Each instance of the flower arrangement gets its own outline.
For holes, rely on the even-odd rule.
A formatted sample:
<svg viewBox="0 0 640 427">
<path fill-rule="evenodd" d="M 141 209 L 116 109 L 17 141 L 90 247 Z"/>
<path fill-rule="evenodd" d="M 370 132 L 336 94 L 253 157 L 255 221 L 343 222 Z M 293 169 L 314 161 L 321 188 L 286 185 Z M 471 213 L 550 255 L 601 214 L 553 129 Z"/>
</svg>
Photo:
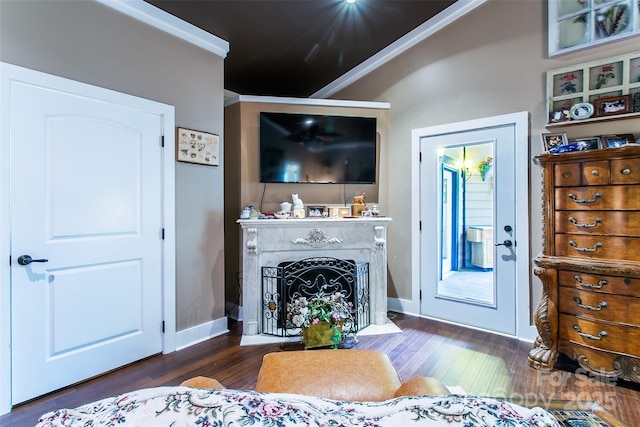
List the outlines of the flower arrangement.
<svg viewBox="0 0 640 427">
<path fill-rule="evenodd" d="M 485 161 L 480 162 L 479 166 L 478 167 L 483 181 L 485 180 L 488 173 L 491 169 L 492 167 L 492 163 L 493 159 L 489 156 Z"/>
<path fill-rule="evenodd" d="M 303 296 L 297 298 L 287 305 L 287 322 L 294 327 L 307 327 L 312 324 L 316 324 L 323 321 L 336 325 L 345 320 L 352 318 L 353 304 L 345 299 L 345 295 L 341 292 L 336 292 L 332 294 L 328 294 L 320 292 L 309 299 Z"/>
<path fill-rule="evenodd" d="M 345 299 L 345 295 L 341 292 L 337 292 L 330 294 L 321 292 L 308 299 L 303 296 L 297 298 L 287 305 L 287 323 L 288 327 L 295 327 L 303 329 L 303 341 L 304 339 L 304 330 L 325 321 L 333 330 L 331 338 L 331 344 L 336 348 L 342 341 L 342 326 L 346 320 L 353 320 L 353 304 Z"/>
</svg>

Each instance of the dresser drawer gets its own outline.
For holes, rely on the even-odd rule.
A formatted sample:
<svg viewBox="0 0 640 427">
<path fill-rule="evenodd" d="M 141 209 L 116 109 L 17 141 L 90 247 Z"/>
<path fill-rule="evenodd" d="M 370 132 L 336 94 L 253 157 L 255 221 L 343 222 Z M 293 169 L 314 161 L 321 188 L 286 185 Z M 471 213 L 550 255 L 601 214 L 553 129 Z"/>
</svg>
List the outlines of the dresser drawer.
<svg viewBox="0 0 640 427">
<path fill-rule="evenodd" d="M 592 236 L 573 234 L 555 234 L 555 255 L 585 258 L 620 260 L 640 261 L 640 238 L 633 237 L 601 236 Z"/>
<path fill-rule="evenodd" d="M 568 287 L 586 290 L 592 290 L 597 292 L 640 297 L 640 279 L 615 276 L 599 275 L 589 274 L 580 272 L 560 270 L 559 273 L 559 283 L 560 287 Z"/>
<path fill-rule="evenodd" d="M 640 183 L 640 158 L 630 158 L 626 159 L 616 159 L 611 161 L 611 184 L 635 184 Z"/>
<path fill-rule="evenodd" d="M 600 186 L 555 188 L 555 208 L 558 210 L 640 210 L 640 185 L 616 185 L 614 186 Z"/>
<path fill-rule="evenodd" d="M 603 161 L 596 161 L 580 163 L 572 163 L 558 164 L 554 166 L 554 175 L 555 185 L 559 187 L 572 186 L 595 185 L 605 185 L 610 183 L 610 179 L 609 162 L 605 160 Z"/>
<path fill-rule="evenodd" d="M 597 234 L 627 236 L 640 236 L 640 211 L 555 211 L 555 232 L 562 233 Z"/>
<path fill-rule="evenodd" d="M 554 179 L 555 185 L 559 187 L 570 186 L 582 186 L 581 173 L 581 168 L 579 163 L 569 163 L 567 164 L 558 164 L 554 165 Z"/>
<path fill-rule="evenodd" d="M 640 326 L 640 298 L 600 293 L 589 291 L 583 291 L 578 289 L 565 287 L 559 287 L 559 310 L 563 313 L 627 324 Z"/>
<path fill-rule="evenodd" d="M 581 318 L 566 314 L 560 314 L 559 319 L 559 336 L 561 340 L 567 340 L 579 344 L 621 353 L 636 355 L 640 350 L 639 346 L 640 340 L 640 328 L 603 322 Z"/>
</svg>

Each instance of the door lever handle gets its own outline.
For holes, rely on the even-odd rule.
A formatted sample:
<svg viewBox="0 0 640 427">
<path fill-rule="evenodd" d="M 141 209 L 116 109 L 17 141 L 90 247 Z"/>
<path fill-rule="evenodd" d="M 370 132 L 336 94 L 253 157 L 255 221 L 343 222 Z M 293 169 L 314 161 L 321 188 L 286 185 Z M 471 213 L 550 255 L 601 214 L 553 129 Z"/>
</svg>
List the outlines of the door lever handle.
<svg viewBox="0 0 640 427">
<path fill-rule="evenodd" d="M 497 243 L 493 246 L 500 246 L 511 247 L 513 244 L 511 240 L 504 240 L 504 242 L 502 243 Z"/>
<path fill-rule="evenodd" d="M 32 257 L 28 255 L 23 255 L 19 257 L 17 261 L 19 265 L 23 265 L 24 266 L 28 265 L 33 262 L 48 262 L 48 259 L 32 259 Z"/>
</svg>

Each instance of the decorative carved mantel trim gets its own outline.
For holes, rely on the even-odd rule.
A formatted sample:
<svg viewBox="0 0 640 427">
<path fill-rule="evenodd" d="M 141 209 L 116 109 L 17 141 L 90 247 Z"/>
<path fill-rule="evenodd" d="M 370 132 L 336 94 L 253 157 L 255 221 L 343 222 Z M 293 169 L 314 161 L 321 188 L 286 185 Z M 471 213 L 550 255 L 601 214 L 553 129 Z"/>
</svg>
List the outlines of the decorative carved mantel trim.
<svg viewBox="0 0 640 427">
<path fill-rule="evenodd" d="M 257 229 L 255 228 L 248 228 L 246 231 L 248 239 L 247 238 L 246 247 L 248 253 L 256 253 L 257 249 Z"/>
<path fill-rule="evenodd" d="M 376 250 L 379 250 L 384 248 L 386 243 L 385 234 L 384 236 L 385 228 L 381 226 L 375 226 L 374 229 L 375 236 L 374 241 L 375 246 Z"/>
<path fill-rule="evenodd" d="M 308 238 L 297 238 L 290 241 L 294 244 L 303 244 L 315 247 L 323 247 L 332 244 L 342 243 L 341 239 L 334 237 L 327 237 L 323 229 L 317 228 L 313 228 L 309 233 Z"/>
</svg>

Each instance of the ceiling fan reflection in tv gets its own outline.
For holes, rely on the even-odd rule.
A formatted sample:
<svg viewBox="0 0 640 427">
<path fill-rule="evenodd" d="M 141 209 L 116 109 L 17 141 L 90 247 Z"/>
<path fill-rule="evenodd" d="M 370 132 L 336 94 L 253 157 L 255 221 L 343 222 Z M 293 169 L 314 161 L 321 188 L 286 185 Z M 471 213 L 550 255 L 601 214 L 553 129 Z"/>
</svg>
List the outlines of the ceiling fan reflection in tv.
<svg viewBox="0 0 640 427">
<path fill-rule="evenodd" d="M 361 117 L 288 113 L 261 112 L 259 134 L 259 167 L 260 183 L 310 183 L 371 184 L 376 183 L 376 145 L 377 137 L 375 117 Z"/>
</svg>

